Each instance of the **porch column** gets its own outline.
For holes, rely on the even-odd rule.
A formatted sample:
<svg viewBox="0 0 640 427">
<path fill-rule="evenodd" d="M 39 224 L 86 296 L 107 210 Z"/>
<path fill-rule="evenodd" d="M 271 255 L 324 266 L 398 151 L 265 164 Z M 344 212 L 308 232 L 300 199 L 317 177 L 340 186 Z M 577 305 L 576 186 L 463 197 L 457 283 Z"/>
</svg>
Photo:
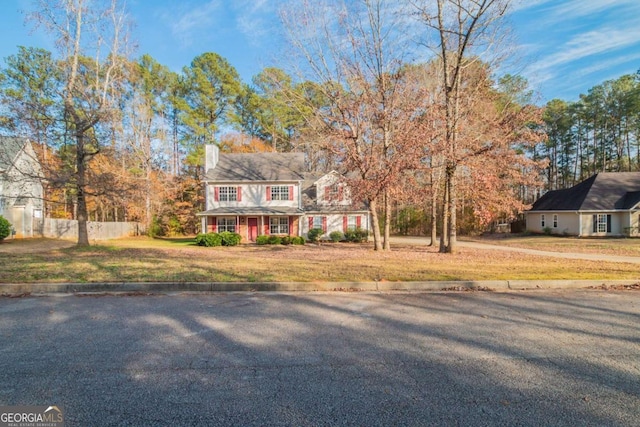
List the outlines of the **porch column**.
<svg viewBox="0 0 640 427">
<path fill-rule="evenodd" d="M 207 216 L 202 216 L 201 219 L 201 225 L 202 233 L 207 233 Z"/>
</svg>

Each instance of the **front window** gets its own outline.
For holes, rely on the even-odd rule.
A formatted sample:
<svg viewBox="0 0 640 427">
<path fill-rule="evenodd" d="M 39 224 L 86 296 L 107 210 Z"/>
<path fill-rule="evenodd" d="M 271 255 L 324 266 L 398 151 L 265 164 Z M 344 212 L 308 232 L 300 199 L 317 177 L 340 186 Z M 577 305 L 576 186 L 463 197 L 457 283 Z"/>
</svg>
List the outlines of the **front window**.
<svg viewBox="0 0 640 427">
<path fill-rule="evenodd" d="M 555 214 L 553 216 L 553 226 L 554 228 L 558 228 L 558 216 L 559 215 Z"/>
<path fill-rule="evenodd" d="M 544 228 L 545 226 L 545 215 L 543 214 L 541 214 L 541 227 Z"/>
<path fill-rule="evenodd" d="M 597 217 L 597 231 L 600 233 L 606 233 L 607 231 L 607 219 L 608 215 L 604 214 L 598 214 Z"/>
<path fill-rule="evenodd" d="M 347 227 L 348 230 L 355 230 L 357 227 L 357 216 L 348 216 Z"/>
<path fill-rule="evenodd" d="M 287 186 L 272 186 L 270 192 L 271 190 L 271 200 L 289 200 L 289 187 Z"/>
<path fill-rule="evenodd" d="M 219 201 L 237 201 L 237 187 L 232 187 L 228 186 L 230 187 L 219 187 Z"/>
<path fill-rule="evenodd" d="M 313 216 L 313 227 L 311 228 L 323 229 L 323 217 L 319 216 L 315 216 L 314 218 Z"/>
<path fill-rule="evenodd" d="M 217 221 L 217 228 L 218 232 L 222 232 L 226 231 L 231 232 L 235 232 L 236 230 L 236 219 L 234 218 L 218 218 Z"/>
<path fill-rule="evenodd" d="M 289 235 L 289 221 L 288 217 L 270 217 L 270 234 L 284 234 Z"/>
</svg>

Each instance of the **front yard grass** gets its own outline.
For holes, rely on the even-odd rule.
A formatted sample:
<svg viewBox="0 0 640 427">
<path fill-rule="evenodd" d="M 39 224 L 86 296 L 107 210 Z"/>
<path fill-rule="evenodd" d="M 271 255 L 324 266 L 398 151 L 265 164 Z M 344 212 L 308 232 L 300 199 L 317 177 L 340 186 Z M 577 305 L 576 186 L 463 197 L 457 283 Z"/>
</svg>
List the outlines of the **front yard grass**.
<svg viewBox="0 0 640 427">
<path fill-rule="evenodd" d="M 248 245 L 208 248 L 195 246 L 192 239 L 165 239 L 131 238 L 105 242 L 86 248 L 66 247 L 30 253 L 10 252 L 0 254 L 0 283 L 51 282 L 146 282 L 150 281 L 175 282 L 216 282 L 365 281 L 501 280 L 640 279 L 640 273 L 637 264 L 558 259 L 501 251 L 461 248 L 460 253 L 453 255 L 439 254 L 436 249 L 423 246 L 396 246 L 392 252 L 374 252 L 371 244 L 332 244 L 296 246 L 260 246 Z"/>
<path fill-rule="evenodd" d="M 483 243 L 539 250 L 561 252 L 592 253 L 611 255 L 628 256 L 636 256 L 640 257 L 640 238 L 581 238 L 570 236 L 558 236 L 536 235 L 525 236 L 506 234 L 497 234 L 484 237 L 471 238 L 463 237 L 462 240 L 469 240 Z"/>
</svg>

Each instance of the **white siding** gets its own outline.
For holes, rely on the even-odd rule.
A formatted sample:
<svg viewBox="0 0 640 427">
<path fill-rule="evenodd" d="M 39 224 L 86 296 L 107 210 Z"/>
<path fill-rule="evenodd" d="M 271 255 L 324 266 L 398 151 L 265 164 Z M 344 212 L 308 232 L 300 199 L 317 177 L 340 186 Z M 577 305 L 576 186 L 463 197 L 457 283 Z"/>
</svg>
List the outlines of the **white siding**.
<svg viewBox="0 0 640 427">
<path fill-rule="evenodd" d="M 340 177 L 338 173 L 332 172 L 325 175 L 316 181 L 316 187 L 317 201 L 318 205 L 347 206 L 351 205 L 351 198 L 349 189 L 347 185 L 343 183 L 339 183 Z M 335 198 L 327 200 L 326 195 L 326 189 L 336 184 L 338 184 L 341 188 L 341 199 Z"/>
<path fill-rule="evenodd" d="M 231 184 L 209 183 L 206 187 L 206 210 L 209 210 L 222 207 L 290 207 L 297 208 L 299 205 L 299 183 L 290 183 L 284 184 L 280 183 L 264 184 L 266 183 L 254 184 Z M 239 187 L 241 194 L 241 201 L 215 201 L 215 187 Z M 293 187 L 293 200 L 273 200 L 267 201 L 267 187 L 280 186 Z"/>
<path fill-rule="evenodd" d="M 344 216 L 361 216 L 361 228 L 365 230 L 369 230 L 369 215 L 365 213 L 352 213 L 326 214 L 318 213 L 316 214 L 308 214 L 302 218 L 300 226 L 302 235 L 306 236 L 309 230 L 309 217 L 326 217 L 327 227 L 326 233 L 322 235 L 321 239 L 329 239 L 329 234 L 335 231 L 344 232 Z"/>
<path fill-rule="evenodd" d="M 551 212 L 527 212 L 526 219 L 526 230 L 535 233 L 543 233 L 545 232 L 544 228 L 549 227 L 552 234 L 567 235 L 579 235 L 579 215 L 575 212 L 559 212 L 555 213 Z M 557 215 L 557 227 L 554 227 L 554 215 Z M 545 218 L 545 225 L 543 228 L 541 220 L 543 214 Z"/>
</svg>

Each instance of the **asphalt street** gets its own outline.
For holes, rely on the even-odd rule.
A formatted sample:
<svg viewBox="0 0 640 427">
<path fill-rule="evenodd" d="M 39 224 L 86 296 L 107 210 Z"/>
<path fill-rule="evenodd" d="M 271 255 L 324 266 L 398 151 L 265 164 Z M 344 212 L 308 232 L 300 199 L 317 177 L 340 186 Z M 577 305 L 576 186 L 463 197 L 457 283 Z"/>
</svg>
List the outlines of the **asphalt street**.
<svg viewBox="0 0 640 427">
<path fill-rule="evenodd" d="M 0 405 L 56 405 L 64 410 L 66 426 L 545 426 L 640 426 L 640 291 L 548 290 L 521 292 L 352 293 L 301 292 L 297 293 L 218 293 L 103 296 L 65 295 L 0 299 Z"/>
</svg>

